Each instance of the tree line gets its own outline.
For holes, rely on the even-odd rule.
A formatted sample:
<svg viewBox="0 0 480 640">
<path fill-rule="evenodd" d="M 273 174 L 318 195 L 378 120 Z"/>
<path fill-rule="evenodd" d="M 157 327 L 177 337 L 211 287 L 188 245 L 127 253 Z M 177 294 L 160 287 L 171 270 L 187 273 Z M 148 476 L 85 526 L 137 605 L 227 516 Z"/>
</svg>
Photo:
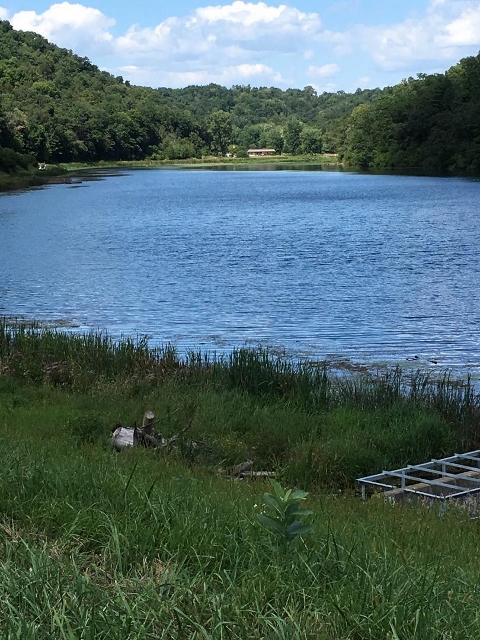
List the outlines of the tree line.
<svg viewBox="0 0 480 640">
<path fill-rule="evenodd" d="M 278 153 L 301 154 L 337 153 L 346 164 L 363 167 L 410 167 L 433 171 L 479 171 L 480 107 L 479 57 L 466 58 L 443 74 L 425 75 L 407 79 L 393 88 L 317 94 L 312 86 L 284 91 L 273 87 L 252 87 L 240 84 L 229 88 L 214 84 L 176 89 L 139 87 L 99 69 L 87 59 L 52 44 L 36 33 L 15 31 L 7 21 L 0 21 L 0 171 L 14 171 L 33 161 L 58 162 L 85 162 L 154 159 L 183 159 L 232 153 L 242 157 L 250 147 L 273 147 Z"/>
<path fill-rule="evenodd" d="M 356 106 L 347 120 L 341 151 L 343 159 L 349 164 L 369 168 L 414 168 L 435 173 L 450 172 L 480 174 L 480 54 L 462 60 L 443 74 L 419 74 L 416 79 L 409 77 L 393 88 L 385 89 L 374 102 Z"/>
<path fill-rule="evenodd" d="M 87 59 L 52 44 L 36 33 L 15 31 L 7 21 L 0 21 L 0 147 L 47 162 L 92 162 L 102 160 L 178 159 L 223 154 L 232 149 L 240 156 L 250 147 L 272 147 L 278 152 L 313 154 L 337 149 L 342 128 L 338 123 L 345 119 L 354 107 L 371 99 L 379 90 L 360 91 L 356 94 L 328 93 L 318 96 L 313 88 L 283 90 L 265 87 L 235 86 L 229 89 L 215 84 L 174 89 L 131 86 L 129 82 L 100 70 Z M 3 162 L 4 169 L 21 160 L 9 152 L 9 160 Z"/>
</svg>

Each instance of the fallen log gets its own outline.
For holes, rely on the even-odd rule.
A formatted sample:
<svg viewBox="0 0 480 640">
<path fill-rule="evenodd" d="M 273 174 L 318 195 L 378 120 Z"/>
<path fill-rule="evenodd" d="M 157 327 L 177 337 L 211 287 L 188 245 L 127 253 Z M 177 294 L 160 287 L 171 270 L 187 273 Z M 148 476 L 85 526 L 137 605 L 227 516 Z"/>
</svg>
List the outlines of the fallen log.
<svg viewBox="0 0 480 640">
<path fill-rule="evenodd" d="M 263 478 L 275 477 L 276 473 L 272 471 L 261 470 L 255 471 L 252 469 L 253 465 L 253 460 L 247 460 L 235 466 L 231 469 L 218 469 L 216 474 L 235 480 Z"/>
</svg>

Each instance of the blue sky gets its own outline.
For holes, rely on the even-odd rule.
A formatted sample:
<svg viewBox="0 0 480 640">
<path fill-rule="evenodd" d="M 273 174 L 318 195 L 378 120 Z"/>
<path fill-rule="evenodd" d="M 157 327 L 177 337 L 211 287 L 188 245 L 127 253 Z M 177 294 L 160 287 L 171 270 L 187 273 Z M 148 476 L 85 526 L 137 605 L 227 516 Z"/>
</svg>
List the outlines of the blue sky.
<svg viewBox="0 0 480 640">
<path fill-rule="evenodd" d="M 356 89 L 392 85 L 418 73 L 442 72 L 465 56 L 476 55 L 480 48 L 480 0 L 289 0 L 285 2 L 237 0 L 183 0 L 176 2 L 165 0 L 86 0 L 82 2 L 54 2 L 43 0 L 0 0 L 0 18 L 8 19 L 16 29 L 39 32 L 54 43 L 87 57 L 101 68 L 141 85 L 176 87 L 213 82 L 230 87 L 234 84 L 302 88 L 310 84 L 318 91 L 352 91 Z"/>
</svg>

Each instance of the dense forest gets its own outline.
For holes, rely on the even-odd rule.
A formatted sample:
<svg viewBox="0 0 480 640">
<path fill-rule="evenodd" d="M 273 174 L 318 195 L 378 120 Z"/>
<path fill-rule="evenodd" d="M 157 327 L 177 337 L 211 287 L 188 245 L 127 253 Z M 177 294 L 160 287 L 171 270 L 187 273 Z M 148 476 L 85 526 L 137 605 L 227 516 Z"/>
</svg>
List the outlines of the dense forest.
<svg viewBox="0 0 480 640">
<path fill-rule="evenodd" d="M 443 74 L 425 75 L 407 79 L 393 88 L 317 94 L 313 87 L 283 91 L 277 88 L 241 86 L 227 88 L 214 84 L 176 89 L 138 87 L 99 69 L 87 59 L 51 44 L 39 34 L 15 31 L 7 21 L 0 21 L 0 171 L 14 171 L 36 161 L 57 162 L 84 162 L 152 159 L 169 160 L 219 155 L 232 151 L 238 156 L 246 155 L 248 147 L 273 147 L 278 153 L 309 154 L 335 151 L 346 164 L 367 168 L 398 167 L 438 171 L 480 172 L 480 56 L 467 58 Z"/>
<path fill-rule="evenodd" d="M 372 103 L 357 106 L 348 119 L 342 146 L 342 155 L 348 164 L 366 167 L 419 168 L 429 172 L 480 173 L 480 54 L 462 60 L 443 74 L 428 75 L 420 73 L 417 79 L 409 78 L 393 88 L 386 90 Z"/>
</svg>

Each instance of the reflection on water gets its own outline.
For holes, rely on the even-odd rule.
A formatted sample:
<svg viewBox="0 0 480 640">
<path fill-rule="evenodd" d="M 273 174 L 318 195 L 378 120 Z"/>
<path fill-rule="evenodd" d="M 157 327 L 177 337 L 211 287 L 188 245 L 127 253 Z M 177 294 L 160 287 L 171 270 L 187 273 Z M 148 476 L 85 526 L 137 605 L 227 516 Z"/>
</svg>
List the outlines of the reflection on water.
<svg viewBox="0 0 480 640">
<path fill-rule="evenodd" d="M 480 371 L 479 304 L 477 290 L 480 267 L 479 182 L 459 179 L 351 174 L 347 172 L 294 170 L 277 164 L 275 171 L 148 170 L 95 173 L 95 182 L 85 173 L 81 189 L 62 185 L 0 196 L 0 314 L 48 320 L 59 318 L 82 329 L 103 328 L 115 336 L 149 334 L 153 343 L 174 342 L 180 349 L 199 348 L 223 352 L 235 346 L 262 344 L 295 357 L 323 358 L 332 354 L 339 362 L 384 363 Z"/>
</svg>

